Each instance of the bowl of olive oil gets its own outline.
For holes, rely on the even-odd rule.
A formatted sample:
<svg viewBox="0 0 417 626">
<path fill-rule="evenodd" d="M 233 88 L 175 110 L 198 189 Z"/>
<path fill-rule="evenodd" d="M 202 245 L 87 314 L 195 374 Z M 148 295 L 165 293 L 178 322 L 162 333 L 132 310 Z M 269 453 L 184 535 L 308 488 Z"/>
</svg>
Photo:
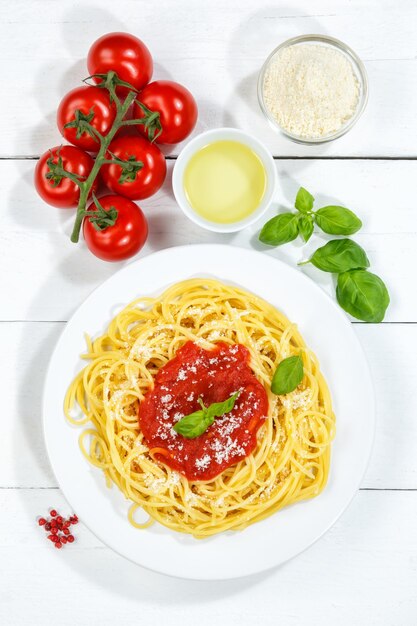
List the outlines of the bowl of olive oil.
<svg viewBox="0 0 417 626">
<path fill-rule="evenodd" d="M 231 128 L 219 128 L 202 133 L 187 144 L 176 161 L 173 173 L 173 189 L 177 202 L 185 214 L 193 221 L 204 228 L 217 232 L 235 232 L 252 224 L 265 212 L 272 202 L 276 184 L 276 169 L 272 156 L 263 144 L 246 132 Z"/>
</svg>

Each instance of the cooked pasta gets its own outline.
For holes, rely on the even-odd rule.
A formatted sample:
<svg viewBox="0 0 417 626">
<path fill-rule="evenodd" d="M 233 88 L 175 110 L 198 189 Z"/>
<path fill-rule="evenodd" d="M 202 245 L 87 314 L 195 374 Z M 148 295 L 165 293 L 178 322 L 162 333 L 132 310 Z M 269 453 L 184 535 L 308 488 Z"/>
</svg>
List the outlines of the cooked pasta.
<svg viewBox="0 0 417 626">
<path fill-rule="evenodd" d="M 272 306 L 257 296 L 236 287 L 211 279 L 190 279 L 174 285 L 157 297 L 141 297 L 127 306 L 113 318 L 104 334 L 93 340 L 87 337 L 87 350 L 83 357 L 89 362 L 70 385 L 65 400 L 65 413 L 70 423 L 85 427 L 80 438 L 80 449 L 89 462 L 103 471 L 109 486 L 114 483 L 132 503 L 129 512 L 129 521 L 140 529 L 158 522 L 171 529 L 203 538 L 227 530 L 239 530 L 276 512 L 283 507 L 318 495 L 326 485 L 329 473 L 331 442 L 336 428 L 330 394 L 316 358 L 305 344 L 296 326 Z M 138 421 L 141 403 L 152 388 L 158 371 L 174 357 L 189 340 L 207 350 L 213 350 L 219 342 L 244 345 L 249 351 L 251 369 L 268 394 L 268 413 L 257 433 L 256 446 L 251 453 L 210 480 L 190 481 L 151 452 Z M 271 380 L 278 365 L 285 357 L 302 354 L 304 378 L 293 392 L 279 397 L 271 392 Z M 138 508 L 146 512 L 148 519 L 143 523 L 136 522 L 135 515 Z"/>
</svg>

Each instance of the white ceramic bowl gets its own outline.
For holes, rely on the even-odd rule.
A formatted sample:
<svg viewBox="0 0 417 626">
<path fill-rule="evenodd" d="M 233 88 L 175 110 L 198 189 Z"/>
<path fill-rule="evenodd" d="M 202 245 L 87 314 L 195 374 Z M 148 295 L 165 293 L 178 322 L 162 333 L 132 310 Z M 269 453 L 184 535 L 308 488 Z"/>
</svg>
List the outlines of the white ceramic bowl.
<svg viewBox="0 0 417 626">
<path fill-rule="evenodd" d="M 259 219 L 265 212 L 272 202 L 277 182 L 277 175 L 273 157 L 265 146 L 257 139 L 251 135 L 239 129 L 229 128 L 219 128 L 202 133 L 190 141 L 183 149 L 176 161 L 173 172 L 173 191 L 178 204 L 186 216 L 195 223 L 204 228 L 215 232 L 226 233 L 234 232 L 244 229 Z M 267 180 L 265 193 L 258 208 L 245 219 L 232 223 L 222 224 L 205 219 L 197 213 L 189 203 L 184 190 L 183 180 L 185 170 L 190 159 L 196 152 L 211 143 L 225 140 L 241 142 L 253 150 L 261 160 L 264 166 Z"/>
</svg>

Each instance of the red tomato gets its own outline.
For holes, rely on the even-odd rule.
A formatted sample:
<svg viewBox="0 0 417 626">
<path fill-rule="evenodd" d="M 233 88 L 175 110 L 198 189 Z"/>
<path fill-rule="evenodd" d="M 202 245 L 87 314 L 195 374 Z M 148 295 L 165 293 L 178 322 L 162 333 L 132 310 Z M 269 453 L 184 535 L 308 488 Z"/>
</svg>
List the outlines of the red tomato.
<svg viewBox="0 0 417 626">
<path fill-rule="evenodd" d="M 162 127 L 162 133 L 157 137 L 156 142 L 164 144 L 174 144 L 183 140 L 191 133 L 195 126 L 197 119 L 198 111 L 196 102 L 193 96 L 186 88 L 179 84 L 174 82 L 161 80 L 152 82 L 144 88 L 138 96 L 138 100 L 151 110 L 160 112 L 160 120 Z M 139 105 L 135 102 L 135 117 L 140 118 L 145 116 Z M 147 131 L 144 126 L 138 125 L 137 128 L 143 134 L 147 135 Z"/>
<path fill-rule="evenodd" d="M 113 155 L 125 161 L 132 159 L 143 162 L 143 167 L 137 171 L 132 171 L 131 175 L 127 174 L 127 178 L 121 182 L 122 166 L 115 164 L 104 164 L 100 170 L 102 178 L 106 186 L 112 191 L 134 200 L 144 199 L 151 196 L 159 190 L 165 180 L 166 172 L 166 164 L 164 156 L 158 147 L 142 137 L 137 135 L 117 138 L 110 143 L 108 159 Z"/>
<path fill-rule="evenodd" d="M 100 205 L 107 211 L 113 207 L 118 212 L 115 224 L 102 230 L 97 230 L 88 217 L 84 219 L 83 228 L 84 238 L 88 247 L 92 253 L 101 259 L 108 261 L 121 261 L 134 255 L 142 248 L 147 238 L 148 228 L 146 219 L 141 209 L 133 201 L 118 195 L 107 195 L 99 199 Z M 88 211 L 96 211 L 97 207 L 93 203 L 88 207 Z"/>
<path fill-rule="evenodd" d="M 64 145 L 55 147 L 43 154 L 40 158 L 36 166 L 34 176 L 36 190 L 45 202 L 53 206 L 60 208 L 65 208 L 77 206 L 79 199 L 80 193 L 78 185 L 66 177 L 56 181 L 46 178 L 46 175 L 51 171 L 47 163 L 49 159 L 53 158 L 53 163 L 57 164 L 61 158 L 61 165 L 64 170 L 79 176 L 84 180 L 87 178 L 95 162 L 90 155 L 77 147 Z M 93 185 L 92 192 L 96 192 L 98 185 L 98 179 L 96 178 Z M 56 186 L 53 185 L 57 182 Z"/>
<path fill-rule="evenodd" d="M 80 86 L 72 90 L 64 97 L 59 106 L 57 113 L 57 124 L 60 131 L 67 140 L 74 145 L 91 152 L 98 152 L 100 145 L 99 141 L 93 137 L 86 131 L 77 139 L 77 128 L 64 128 L 65 124 L 75 121 L 75 114 L 76 110 L 80 111 L 82 115 L 88 118 L 91 114 L 91 119 L 86 119 L 90 124 L 103 135 L 106 135 L 110 130 L 116 116 L 116 108 L 115 104 L 111 102 L 108 92 L 104 89 L 91 86 Z"/>
<path fill-rule="evenodd" d="M 112 70 L 115 71 L 120 79 L 127 82 L 132 85 L 135 89 L 140 90 L 150 81 L 153 71 L 153 63 L 152 58 L 148 49 L 142 41 L 136 37 L 127 33 L 117 32 L 105 34 L 94 42 L 88 53 L 87 62 L 88 68 L 90 75 L 97 74 L 103 74 Z M 126 94 L 129 90 L 119 87 L 117 91 L 122 95 Z M 98 83 L 101 79 L 93 79 Z"/>
</svg>

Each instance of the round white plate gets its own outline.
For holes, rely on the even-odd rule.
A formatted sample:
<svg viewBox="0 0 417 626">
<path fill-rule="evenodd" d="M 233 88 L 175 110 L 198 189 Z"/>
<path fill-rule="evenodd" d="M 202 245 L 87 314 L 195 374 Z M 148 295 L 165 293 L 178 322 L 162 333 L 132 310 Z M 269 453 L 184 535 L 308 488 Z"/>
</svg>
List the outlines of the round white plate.
<svg viewBox="0 0 417 626">
<path fill-rule="evenodd" d="M 178 577 L 207 580 L 234 578 L 256 573 L 280 564 L 296 555 L 309 546 L 331 527 L 347 506 L 358 488 L 367 465 L 374 434 L 374 403 L 372 383 L 364 354 L 350 322 L 338 307 L 315 283 L 298 271 L 262 253 L 229 246 L 207 244 L 166 249 L 129 264 L 96 289 L 78 309 L 64 329 L 51 359 L 44 391 L 44 431 L 50 461 L 64 495 L 80 518 L 103 542 L 122 555 L 147 568 Z M 171 531 L 157 524 L 146 530 L 137 530 L 130 525 L 126 517 L 129 504 L 116 487 L 108 490 L 100 470 L 90 466 L 83 457 L 78 446 L 79 428 L 68 426 L 63 413 L 63 399 L 69 383 L 83 365 L 79 355 L 85 349 L 84 334 L 100 335 L 118 309 L 138 296 L 158 293 L 171 284 L 187 278 L 211 276 L 241 286 L 266 299 L 297 323 L 307 343 L 317 355 L 332 394 L 337 421 L 337 432 L 333 447 L 329 482 L 323 493 L 315 499 L 293 505 L 240 532 L 230 532 L 202 540 Z"/>
</svg>

